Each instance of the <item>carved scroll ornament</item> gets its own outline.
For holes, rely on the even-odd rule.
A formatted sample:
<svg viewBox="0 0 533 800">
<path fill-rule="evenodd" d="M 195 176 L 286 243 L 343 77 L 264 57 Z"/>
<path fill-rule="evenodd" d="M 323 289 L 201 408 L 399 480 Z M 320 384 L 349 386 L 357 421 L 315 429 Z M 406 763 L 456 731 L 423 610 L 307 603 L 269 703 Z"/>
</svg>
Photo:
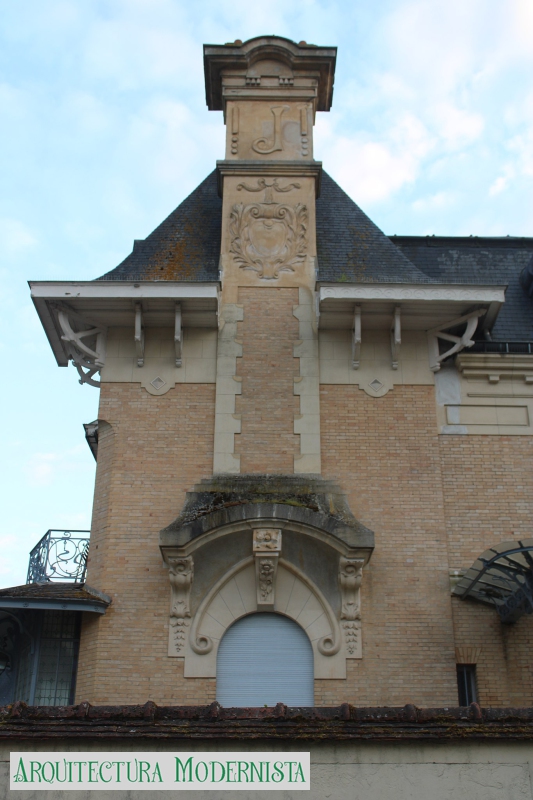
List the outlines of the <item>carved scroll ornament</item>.
<svg viewBox="0 0 533 800">
<path fill-rule="evenodd" d="M 174 630 L 173 642 L 175 654 L 181 654 L 185 646 L 187 631 L 190 624 L 191 613 L 190 608 L 190 593 L 194 572 L 192 556 L 186 557 L 168 557 L 167 561 L 169 568 L 169 577 L 172 594 L 170 618 L 170 625 Z"/>
<path fill-rule="evenodd" d="M 281 549 L 281 530 L 275 529 L 259 529 L 253 531 L 253 549 L 255 562 L 256 580 L 257 604 L 258 610 L 273 609 L 275 602 L 275 587 L 279 556 Z"/>
<path fill-rule="evenodd" d="M 231 240 L 230 251 L 235 261 L 241 268 L 255 271 L 259 277 L 268 280 L 277 279 L 281 271 L 292 272 L 304 261 L 307 253 L 307 234 L 308 212 L 307 207 L 300 203 L 293 206 L 273 202 L 273 192 L 287 192 L 294 188 L 299 188 L 298 183 L 281 188 L 276 180 L 268 183 L 264 178 L 258 180 L 258 188 L 239 183 L 238 189 L 254 192 L 264 189 L 265 194 L 263 203 L 243 204 L 234 204 L 231 211 L 229 229 Z"/>
<path fill-rule="evenodd" d="M 341 624 L 344 631 L 347 657 L 356 658 L 360 657 L 362 648 L 361 637 L 360 589 L 362 578 L 362 569 L 365 561 L 358 559 L 349 559 L 341 556 L 339 566 L 339 580 L 342 604 L 341 609 Z"/>
</svg>

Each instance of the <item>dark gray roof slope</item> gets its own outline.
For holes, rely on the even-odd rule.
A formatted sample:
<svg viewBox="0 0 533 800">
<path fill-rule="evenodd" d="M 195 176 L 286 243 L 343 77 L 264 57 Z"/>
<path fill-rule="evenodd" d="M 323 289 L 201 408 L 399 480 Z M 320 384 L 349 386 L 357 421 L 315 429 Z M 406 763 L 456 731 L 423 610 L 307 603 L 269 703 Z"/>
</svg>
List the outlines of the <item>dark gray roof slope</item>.
<svg viewBox="0 0 533 800">
<path fill-rule="evenodd" d="M 431 283 L 434 279 L 418 269 L 364 213 L 327 173 L 322 172 L 321 194 L 316 203 L 317 246 L 319 281 L 370 283 Z"/>
<path fill-rule="evenodd" d="M 533 339 L 533 304 L 520 284 L 520 274 L 533 256 L 533 238 L 503 237 L 439 237 L 391 236 L 391 240 L 418 268 L 435 281 L 443 283 L 492 284 L 507 285 L 506 301 L 500 312 L 492 333 L 493 339 L 509 341 L 525 341 Z"/>
<path fill-rule="evenodd" d="M 520 274 L 533 256 L 533 238 L 435 237 L 386 236 L 327 174 L 323 171 L 320 197 L 316 204 L 317 248 L 320 281 L 370 283 L 451 283 L 508 285 L 506 300 L 493 331 L 493 338 L 510 341 L 533 340 L 533 306 L 519 282 Z M 212 172 L 146 239 L 137 241 L 132 252 L 121 264 L 101 278 L 107 280 L 165 280 L 201 282 L 218 281 L 219 275 L 222 200 L 218 197 L 216 172 Z"/>
<path fill-rule="evenodd" d="M 114 269 L 102 276 L 99 280 L 167 280 L 201 282 L 218 281 L 221 234 L 221 220 L 222 202 L 217 192 L 216 172 L 212 172 L 145 240 L 136 240 L 132 253 Z"/>
</svg>

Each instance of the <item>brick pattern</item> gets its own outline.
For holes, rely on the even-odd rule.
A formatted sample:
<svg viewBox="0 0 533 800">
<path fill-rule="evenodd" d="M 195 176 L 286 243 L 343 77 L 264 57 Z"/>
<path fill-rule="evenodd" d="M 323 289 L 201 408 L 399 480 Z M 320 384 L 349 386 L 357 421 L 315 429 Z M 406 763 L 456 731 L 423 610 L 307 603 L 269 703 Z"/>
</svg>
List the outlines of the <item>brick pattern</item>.
<svg viewBox="0 0 533 800">
<path fill-rule="evenodd" d="M 244 319 L 238 326 L 238 334 L 243 343 L 243 357 L 237 360 L 237 374 L 242 377 L 242 394 L 236 398 L 236 413 L 241 414 L 241 433 L 235 436 L 235 452 L 240 455 L 241 473 L 294 473 L 294 455 L 299 453 L 299 436 L 294 434 L 294 416 L 299 410 L 299 398 L 294 395 L 294 379 L 299 373 L 299 361 L 293 356 L 294 343 L 298 340 L 299 324 L 293 313 L 294 306 L 298 304 L 298 290 L 290 288 L 241 288 L 239 290 L 239 303 L 244 306 Z"/>
<path fill-rule="evenodd" d="M 440 441 L 446 522 L 449 545 L 450 568 L 457 569 L 469 567 L 484 550 L 501 542 L 533 537 L 532 514 L 533 482 L 533 437 L 479 436 L 441 436 Z M 495 611 L 474 602 L 454 600 L 454 620 L 457 646 L 479 644 L 481 655 L 476 671 L 480 698 L 484 705 L 530 705 L 533 701 L 533 617 L 525 616 L 514 625 L 502 626 Z"/>
<path fill-rule="evenodd" d="M 354 386 L 329 386 L 321 386 L 322 461 L 324 477 L 337 479 L 345 491 L 355 516 L 376 533 L 376 549 L 364 573 L 362 591 L 363 659 L 349 663 L 347 681 L 317 681 L 317 702 L 326 704 L 343 700 L 358 705 L 401 705 L 408 702 L 423 706 L 457 704 L 454 644 L 449 591 L 447 550 L 440 468 L 440 454 L 435 421 L 435 402 L 432 386 L 399 386 L 382 398 L 371 398 Z"/>
<path fill-rule="evenodd" d="M 170 591 L 167 573 L 159 551 L 159 531 L 175 519 L 183 506 L 186 490 L 212 472 L 215 386 L 205 384 L 182 384 L 160 397 L 150 395 L 137 384 L 110 384 L 102 385 L 99 418 L 106 421 L 100 443 L 93 517 L 91 552 L 87 578 L 89 584 L 112 596 L 113 602 L 104 617 L 84 614 L 77 691 L 77 701 L 87 699 L 94 703 L 129 703 L 149 699 L 159 703 L 202 703 L 214 699 L 214 680 L 183 680 L 183 661 L 167 657 Z"/>
</svg>

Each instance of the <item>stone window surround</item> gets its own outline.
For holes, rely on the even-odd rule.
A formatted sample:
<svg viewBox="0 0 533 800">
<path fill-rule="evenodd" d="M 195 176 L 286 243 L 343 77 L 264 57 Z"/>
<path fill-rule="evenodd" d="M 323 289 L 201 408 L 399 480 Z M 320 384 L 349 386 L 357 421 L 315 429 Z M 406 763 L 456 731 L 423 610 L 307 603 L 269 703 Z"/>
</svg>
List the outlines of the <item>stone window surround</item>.
<svg viewBox="0 0 533 800">
<path fill-rule="evenodd" d="M 178 562 L 189 577 L 184 580 L 186 592 L 180 591 L 180 607 L 185 613 L 174 614 L 177 594 L 171 589 L 169 636 L 169 657 L 184 658 L 184 677 L 216 677 L 216 661 L 218 645 L 228 627 L 239 618 L 262 610 L 285 614 L 306 630 L 313 646 L 315 679 L 344 679 L 346 675 L 346 658 L 362 658 L 360 595 L 362 571 L 370 556 L 368 548 L 353 548 L 328 533 L 294 521 L 258 518 L 229 524 L 198 537 L 180 547 L 161 544 L 164 561 L 170 568 Z M 303 533 L 328 545 L 338 555 L 340 614 L 335 613 L 329 600 L 310 577 L 283 556 L 283 548 L 276 555 L 275 582 L 272 589 L 280 599 L 264 605 L 258 604 L 257 568 L 255 564 L 258 554 L 253 552 L 253 531 L 278 529 L 284 537 L 292 532 Z M 250 531 L 250 555 L 232 566 L 205 593 L 196 611 L 191 615 L 187 596 L 193 581 L 194 559 L 215 540 L 242 531 Z M 241 604 L 238 610 L 232 606 L 232 597 Z M 288 591 L 291 597 L 284 606 Z"/>
</svg>

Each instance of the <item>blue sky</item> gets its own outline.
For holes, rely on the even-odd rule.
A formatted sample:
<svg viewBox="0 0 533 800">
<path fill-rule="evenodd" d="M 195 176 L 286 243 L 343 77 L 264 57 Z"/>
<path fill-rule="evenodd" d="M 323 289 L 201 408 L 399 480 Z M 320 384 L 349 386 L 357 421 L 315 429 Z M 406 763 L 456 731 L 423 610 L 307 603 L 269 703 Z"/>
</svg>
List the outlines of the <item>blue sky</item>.
<svg viewBox="0 0 533 800">
<path fill-rule="evenodd" d="M 205 109 L 201 45 L 271 33 L 339 48 L 332 113 L 318 115 L 314 155 L 387 234 L 533 235 L 533 3 L 529 0 L 351 0 L 270 0 L 266 4 L 239 0 L 33 0 L 0 0 L 0 256 L 1 288 L 0 343 L 3 383 L 2 528 L 0 534 L 0 586 L 24 583 L 28 551 L 48 528 L 89 528 L 95 464 L 84 440 L 82 424 L 97 417 L 98 389 L 78 385 L 73 367 L 58 369 L 29 298 L 27 279 L 93 279 L 117 264 L 130 252 L 134 238 L 144 238 L 205 176 L 223 154 L 223 114 Z"/>
</svg>

